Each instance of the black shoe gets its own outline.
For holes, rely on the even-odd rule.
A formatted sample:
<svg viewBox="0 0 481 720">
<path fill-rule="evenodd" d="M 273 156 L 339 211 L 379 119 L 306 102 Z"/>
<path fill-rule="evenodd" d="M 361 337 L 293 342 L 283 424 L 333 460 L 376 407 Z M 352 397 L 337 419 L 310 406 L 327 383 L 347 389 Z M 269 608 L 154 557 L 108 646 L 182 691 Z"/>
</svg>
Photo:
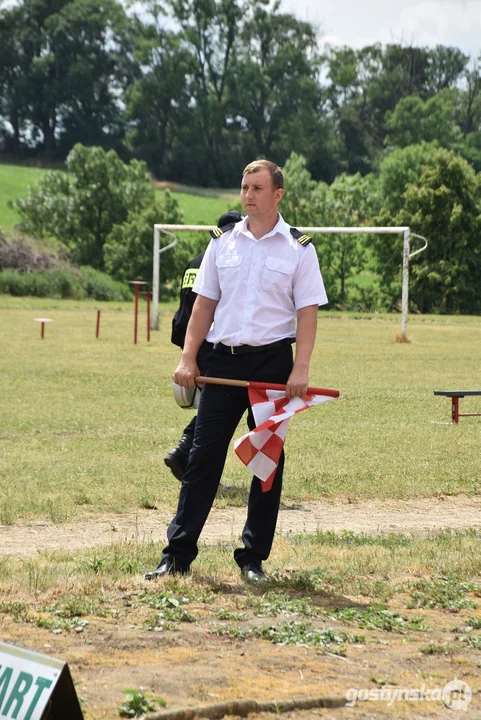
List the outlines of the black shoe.
<svg viewBox="0 0 481 720">
<path fill-rule="evenodd" d="M 249 582 L 253 583 L 257 583 L 262 582 L 266 580 L 265 574 L 261 566 L 257 565 L 253 563 L 249 563 L 241 568 L 241 574 L 244 579 Z"/>
<path fill-rule="evenodd" d="M 168 453 L 164 459 L 164 462 L 178 480 L 182 481 L 187 466 L 190 450 L 192 446 L 192 439 L 186 435 L 183 435 L 176 446 Z"/>
<path fill-rule="evenodd" d="M 176 566 L 175 560 L 169 557 L 162 560 L 158 567 L 153 571 L 149 572 L 145 574 L 145 580 L 154 580 L 163 577 L 168 576 L 172 576 L 177 574 L 184 575 L 188 575 L 191 569 L 182 567 Z"/>
<path fill-rule="evenodd" d="M 164 462 L 171 471 L 175 478 L 182 481 L 187 465 L 188 459 L 188 455 L 183 455 L 185 454 L 179 452 L 175 449 L 174 449 L 168 453 L 168 455 L 164 458 Z"/>
</svg>

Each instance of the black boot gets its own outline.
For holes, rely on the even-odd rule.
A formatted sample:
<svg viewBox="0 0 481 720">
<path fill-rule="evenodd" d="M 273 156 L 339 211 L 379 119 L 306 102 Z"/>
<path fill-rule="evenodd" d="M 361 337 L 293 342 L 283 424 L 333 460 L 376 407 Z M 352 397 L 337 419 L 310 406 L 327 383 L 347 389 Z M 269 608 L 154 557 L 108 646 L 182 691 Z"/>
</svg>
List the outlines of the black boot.
<svg viewBox="0 0 481 720">
<path fill-rule="evenodd" d="M 182 481 L 187 465 L 190 450 L 192 446 L 192 438 L 184 434 L 179 441 L 175 448 L 174 448 L 165 456 L 164 461 L 166 465 L 171 471 L 178 481 Z"/>
</svg>

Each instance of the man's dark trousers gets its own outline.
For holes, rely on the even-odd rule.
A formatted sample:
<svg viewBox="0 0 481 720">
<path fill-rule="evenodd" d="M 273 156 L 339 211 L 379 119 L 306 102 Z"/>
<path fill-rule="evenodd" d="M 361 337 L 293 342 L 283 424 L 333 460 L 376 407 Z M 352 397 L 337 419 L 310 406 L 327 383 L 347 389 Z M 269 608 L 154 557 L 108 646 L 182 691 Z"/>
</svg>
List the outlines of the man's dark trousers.
<svg viewBox="0 0 481 720">
<path fill-rule="evenodd" d="M 248 409 L 248 425 L 251 430 L 255 425 L 249 402 L 247 389 L 243 388 L 206 384 L 202 391 L 197 418 L 194 441 L 179 497 L 177 512 L 167 531 L 168 543 L 163 552 L 163 559 L 172 558 L 177 569 L 187 569 L 198 554 L 197 542 L 213 503 L 222 474 L 231 439 L 244 412 Z M 259 478 L 253 477 L 249 497 L 247 519 L 242 536 L 244 547 L 236 549 L 234 555 L 237 564 L 241 567 L 251 563 L 258 565 L 269 556 L 276 526 L 281 493 L 284 456 L 282 452 L 271 490 L 263 494 Z M 217 348 L 208 355 L 206 376 L 286 384 L 293 366 L 292 345 L 288 345 L 246 354 L 234 355 Z"/>
</svg>

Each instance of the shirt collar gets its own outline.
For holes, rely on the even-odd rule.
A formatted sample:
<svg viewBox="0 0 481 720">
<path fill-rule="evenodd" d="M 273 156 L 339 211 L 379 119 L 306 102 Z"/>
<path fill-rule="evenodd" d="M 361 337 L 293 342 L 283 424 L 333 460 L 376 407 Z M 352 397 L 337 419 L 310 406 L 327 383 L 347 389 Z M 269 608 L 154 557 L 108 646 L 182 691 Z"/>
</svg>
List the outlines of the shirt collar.
<svg viewBox="0 0 481 720">
<path fill-rule="evenodd" d="M 289 238 L 290 234 L 290 229 L 289 227 L 282 217 L 280 213 L 278 213 L 278 221 L 274 229 L 270 232 L 282 234 L 284 237 Z"/>
<path fill-rule="evenodd" d="M 248 226 L 248 217 L 244 216 L 242 220 L 236 224 L 233 230 L 233 235 L 240 233 L 246 234 L 249 233 Z"/>
<path fill-rule="evenodd" d="M 278 215 L 278 219 L 276 224 L 272 230 L 262 237 L 264 238 L 272 236 L 276 234 L 280 234 L 289 239 L 289 232 L 290 234 L 289 226 L 285 222 L 279 212 Z M 241 222 L 237 223 L 233 231 L 233 234 L 242 233 L 251 237 L 253 237 L 248 227 L 248 216 L 245 216 Z"/>
</svg>

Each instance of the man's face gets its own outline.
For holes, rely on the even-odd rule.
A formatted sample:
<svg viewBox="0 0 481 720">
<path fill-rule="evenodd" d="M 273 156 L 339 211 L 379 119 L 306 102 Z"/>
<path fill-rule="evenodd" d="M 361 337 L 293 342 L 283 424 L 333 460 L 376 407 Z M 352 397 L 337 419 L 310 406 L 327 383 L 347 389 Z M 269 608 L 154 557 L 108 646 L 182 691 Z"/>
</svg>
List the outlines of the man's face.
<svg viewBox="0 0 481 720">
<path fill-rule="evenodd" d="M 245 174 L 242 180 L 240 196 L 242 205 L 246 214 L 250 217 L 254 219 L 266 217 L 277 211 L 278 204 L 284 193 L 283 189 L 274 189 L 270 172 L 266 168 L 256 172 Z"/>
</svg>

